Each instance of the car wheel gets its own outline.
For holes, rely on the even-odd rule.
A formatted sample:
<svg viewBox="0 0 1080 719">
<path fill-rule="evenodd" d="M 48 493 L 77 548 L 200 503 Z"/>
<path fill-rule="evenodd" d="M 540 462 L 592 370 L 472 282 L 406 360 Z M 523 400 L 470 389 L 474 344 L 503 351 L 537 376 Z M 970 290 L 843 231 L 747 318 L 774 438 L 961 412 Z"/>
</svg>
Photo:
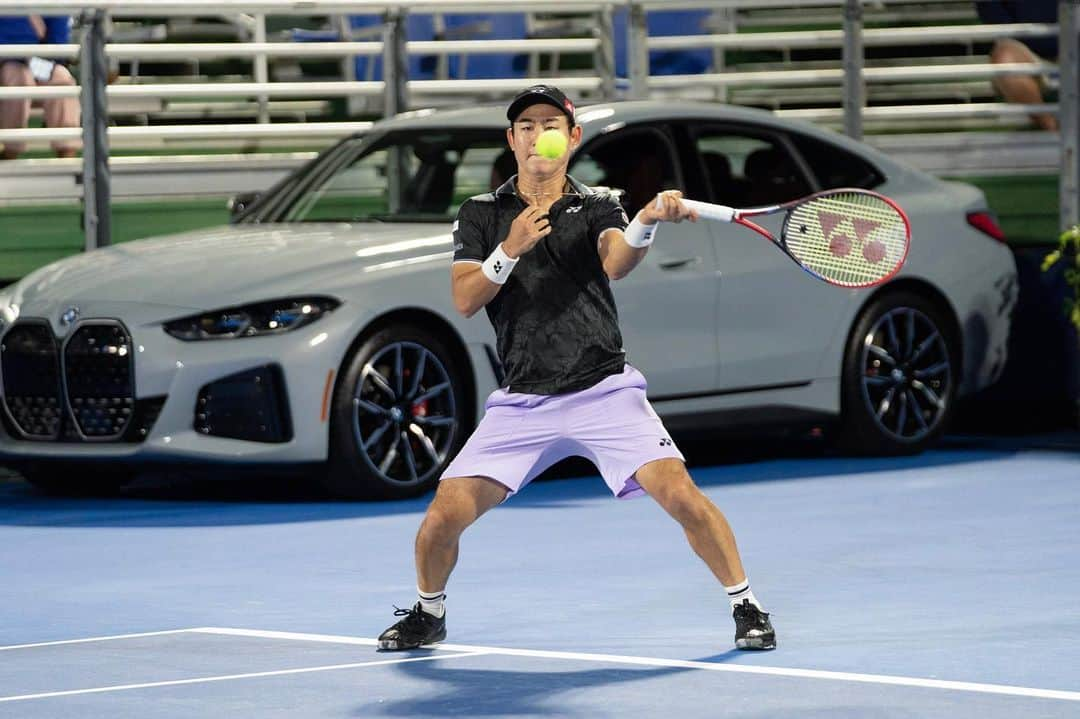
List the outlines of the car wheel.
<svg viewBox="0 0 1080 719">
<path fill-rule="evenodd" d="M 360 343 L 347 357 L 334 393 L 331 421 L 330 457 L 325 485 L 334 496 L 353 499 L 396 499 L 420 495 L 434 487 L 443 469 L 461 446 L 467 431 L 465 377 L 456 359 L 433 333 L 411 326 L 393 326 L 379 330 Z"/>
<path fill-rule="evenodd" d="M 87 497 L 106 497 L 116 495 L 122 487 L 133 479 L 134 475 L 126 469 L 97 467 L 70 463 L 50 463 L 24 465 L 16 468 L 20 475 L 28 482 L 46 494 L 56 496 Z"/>
<path fill-rule="evenodd" d="M 958 343 L 942 310 L 926 298 L 910 292 L 898 292 L 878 297 L 868 306 L 857 321 L 845 352 L 842 382 L 842 422 L 841 447 L 860 454 L 914 454 L 923 451 L 943 433 L 953 410 L 958 370 Z"/>
</svg>

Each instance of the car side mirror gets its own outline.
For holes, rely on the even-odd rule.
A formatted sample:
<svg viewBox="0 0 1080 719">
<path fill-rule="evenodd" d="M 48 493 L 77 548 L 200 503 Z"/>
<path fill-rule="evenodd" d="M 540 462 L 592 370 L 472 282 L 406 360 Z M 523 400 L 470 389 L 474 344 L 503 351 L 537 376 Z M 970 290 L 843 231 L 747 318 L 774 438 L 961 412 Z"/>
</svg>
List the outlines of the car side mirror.
<svg viewBox="0 0 1080 719">
<path fill-rule="evenodd" d="M 227 208 L 230 214 L 230 219 L 234 219 L 241 214 L 256 201 L 261 197 L 261 192 L 246 192 L 235 195 L 228 200 L 227 204 Z"/>
</svg>

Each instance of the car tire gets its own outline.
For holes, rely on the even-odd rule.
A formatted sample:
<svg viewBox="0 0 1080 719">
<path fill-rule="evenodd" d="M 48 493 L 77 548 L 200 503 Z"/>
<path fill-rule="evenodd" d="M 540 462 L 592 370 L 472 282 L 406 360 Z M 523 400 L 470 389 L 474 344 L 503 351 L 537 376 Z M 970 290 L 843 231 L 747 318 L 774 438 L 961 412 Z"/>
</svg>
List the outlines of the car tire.
<svg viewBox="0 0 1080 719">
<path fill-rule="evenodd" d="M 416 326 L 398 325 L 381 328 L 358 343 L 345 359 L 335 389 L 331 408 L 330 453 L 324 486 L 334 496 L 346 499 L 403 499 L 431 491 L 445 467 L 461 447 L 468 432 L 466 377 L 460 360 L 456 359 L 436 334 Z"/>
<path fill-rule="evenodd" d="M 114 468 L 96 467 L 90 465 L 60 462 L 23 465 L 17 468 L 20 475 L 29 483 L 45 494 L 52 496 L 85 497 L 108 497 L 117 495 L 121 488 L 133 479 L 134 475 L 129 470 Z M 92 472 L 94 476 L 87 476 Z"/>
<path fill-rule="evenodd" d="M 946 429 L 953 411 L 958 375 L 959 342 L 945 311 L 926 297 L 903 290 L 879 296 L 866 307 L 855 324 L 845 351 L 842 375 L 842 424 L 839 445 L 846 451 L 857 454 L 884 455 L 918 454 L 933 444 Z"/>
</svg>

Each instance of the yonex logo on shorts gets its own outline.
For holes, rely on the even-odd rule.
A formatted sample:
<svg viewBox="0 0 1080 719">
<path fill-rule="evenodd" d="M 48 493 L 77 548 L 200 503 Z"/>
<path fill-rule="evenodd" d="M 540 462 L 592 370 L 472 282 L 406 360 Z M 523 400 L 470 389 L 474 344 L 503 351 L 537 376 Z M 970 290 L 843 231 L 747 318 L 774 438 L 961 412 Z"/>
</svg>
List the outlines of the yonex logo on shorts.
<svg viewBox="0 0 1080 719">
<path fill-rule="evenodd" d="M 659 446 L 671 446 L 673 441 L 668 438 L 664 438 L 659 441 Z"/>
</svg>

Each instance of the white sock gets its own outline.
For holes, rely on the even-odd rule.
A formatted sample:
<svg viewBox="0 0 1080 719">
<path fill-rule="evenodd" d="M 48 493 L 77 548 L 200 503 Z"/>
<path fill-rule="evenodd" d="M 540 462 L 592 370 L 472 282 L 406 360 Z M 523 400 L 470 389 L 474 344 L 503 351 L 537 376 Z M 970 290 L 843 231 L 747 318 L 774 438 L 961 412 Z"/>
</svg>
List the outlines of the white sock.
<svg viewBox="0 0 1080 719">
<path fill-rule="evenodd" d="M 445 609 L 444 604 L 446 597 L 445 593 L 441 592 L 428 593 L 420 590 L 418 586 L 417 591 L 421 608 L 425 612 L 439 618 L 444 617 Z"/>
<path fill-rule="evenodd" d="M 749 599 L 750 603 L 757 607 L 759 610 L 764 611 L 763 607 L 754 595 L 750 587 L 748 579 L 746 579 L 742 582 L 732 586 L 724 586 L 732 609 L 741 603 L 745 599 Z"/>
</svg>

